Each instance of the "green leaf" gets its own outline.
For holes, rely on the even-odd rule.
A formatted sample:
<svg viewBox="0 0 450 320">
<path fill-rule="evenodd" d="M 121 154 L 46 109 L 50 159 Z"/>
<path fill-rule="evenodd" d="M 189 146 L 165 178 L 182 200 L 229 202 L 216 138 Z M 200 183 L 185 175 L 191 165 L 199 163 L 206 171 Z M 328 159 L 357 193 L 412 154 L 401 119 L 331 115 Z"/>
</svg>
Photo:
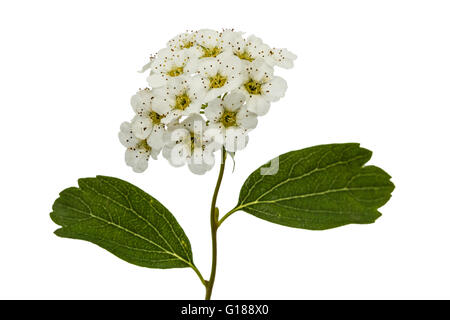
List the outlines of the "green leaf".
<svg viewBox="0 0 450 320">
<path fill-rule="evenodd" d="M 372 223 L 382 215 L 377 209 L 382 206 L 390 199 L 394 186 L 390 180 L 390 176 L 380 168 L 373 166 L 363 166 L 371 158 L 372 152 L 362 148 L 357 144 L 334 144 L 317 146 L 284 154 L 268 163 L 272 167 L 267 169 L 267 164 L 254 172 L 248 177 L 241 190 L 238 204 L 233 211 L 242 210 L 262 219 L 282 225 L 292 227 L 313 230 L 324 230 L 350 224 L 365 224 Z"/>
<path fill-rule="evenodd" d="M 63 190 L 53 206 L 53 211 L 50 215 L 53 221 L 62 227 L 54 232 L 61 237 L 85 240 L 96 244 L 128 262 L 139 266 L 151 268 L 177 268 L 192 267 L 195 271 L 190 243 L 184 232 L 172 214 L 157 200 L 132 184 L 116 178 L 99 176 L 95 178 L 87 178 L 78 180 L 79 188 L 74 187 Z"/>
</svg>

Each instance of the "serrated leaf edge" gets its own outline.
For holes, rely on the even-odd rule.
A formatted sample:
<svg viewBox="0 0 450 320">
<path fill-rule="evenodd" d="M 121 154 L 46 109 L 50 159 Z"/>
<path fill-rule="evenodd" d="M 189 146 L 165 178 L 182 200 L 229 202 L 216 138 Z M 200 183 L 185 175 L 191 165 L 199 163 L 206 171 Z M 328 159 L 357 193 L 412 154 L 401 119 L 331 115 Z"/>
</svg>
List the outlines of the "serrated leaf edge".
<svg viewBox="0 0 450 320">
<path fill-rule="evenodd" d="M 83 199 L 72 194 L 70 196 L 74 197 L 82 203 L 90 212 L 85 212 L 75 208 L 67 206 L 70 209 L 105 223 L 126 232 L 131 235 L 147 242 L 163 250 L 163 253 L 170 255 L 184 263 L 196 271 L 197 269 L 193 262 L 194 261 L 184 259 L 174 252 L 171 252 L 167 250 L 151 240 L 136 233 L 113 222 L 104 219 L 93 214 L 91 208 L 87 205 Z M 128 211 L 133 212 L 138 217 L 144 221 L 156 231 L 160 238 L 164 240 L 173 251 L 173 249 L 167 241 L 151 223 L 146 219 L 138 214 L 132 207 L 128 208 L 107 196 L 90 187 L 83 185 L 91 191 L 103 197 L 104 197 Z M 58 223 L 53 219 L 52 220 L 61 227 L 53 232 L 58 236 L 62 236 L 57 233 L 62 232 L 65 226 Z M 185 247 L 171 226 L 172 231 L 175 235 L 181 246 L 186 253 L 188 257 L 190 256 L 186 251 Z M 84 190 L 80 185 L 80 181 L 87 179 L 93 179 L 91 178 L 83 178 L 78 180 L 78 188 L 75 189 Z M 105 176 L 95 176 L 105 183 Z M 115 187 L 114 188 L 115 190 L 123 195 L 129 201 L 128 197 Z M 50 215 L 52 217 L 55 213 L 54 208 Z M 60 193 L 60 197 L 56 200 L 61 199 L 61 195 L 66 189 Z M 149 204 L 157 211 L 152 204 Z M 108 185 L 113 187 L 109 182 Z"/>
</svg>

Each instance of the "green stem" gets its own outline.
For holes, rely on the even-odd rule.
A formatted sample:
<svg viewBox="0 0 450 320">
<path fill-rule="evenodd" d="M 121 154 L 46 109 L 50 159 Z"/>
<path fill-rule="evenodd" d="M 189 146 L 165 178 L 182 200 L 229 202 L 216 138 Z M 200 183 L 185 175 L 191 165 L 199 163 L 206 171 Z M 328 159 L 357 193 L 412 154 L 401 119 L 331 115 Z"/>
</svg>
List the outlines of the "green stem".
<svg viewBox="0 0 450 320">
<path fill-rule="evenodd" d="M 217 264 L 217 230 L 219 226 L 218 217 L 219 212 L 216 206 L 217 199 L 223 176 L 225 168 L 226 152 L 223 147 L 222 152 L 222 160 L 218 178 L 212 200 L 210 217 L 211 225 L 212 251 L 212 264 L 210 277 L 209 281 L 206 281 L 206 293 L 205 300 L 210 300 L 212 293 L 215 280 Z"/>
</svg>

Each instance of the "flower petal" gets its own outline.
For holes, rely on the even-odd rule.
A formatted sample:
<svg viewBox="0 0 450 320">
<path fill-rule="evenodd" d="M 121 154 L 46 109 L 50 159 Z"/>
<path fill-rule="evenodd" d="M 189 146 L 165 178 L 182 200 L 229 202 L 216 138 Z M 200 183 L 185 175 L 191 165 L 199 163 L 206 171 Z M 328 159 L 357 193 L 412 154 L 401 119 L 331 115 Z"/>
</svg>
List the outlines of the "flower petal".
<svg viewBox="0 0 450 320">
<path fill-rule="evenodd" d="M 241 127 L 245 129 L 250 130 L 256 128 L 258 122 L 256 114 L 247 110 L 248 109 L 243 108 L 238 112 L 237 117 L 237 124 Z"/>
<path fill-rule="evenodd" d="M 159 73 L 153 73 L 147 77 L 147 81 L 150 87 L 151 86 L 153 88 L 157 88 L 163 86 L 167 82 L 168 78 L 166 75 Z"/>
<path fill-rule="evenodd" d="M 135 95 L 134 94 L 131 98 L 130 103 L 132 107 L 136 114 L 141 114 L 145 112 L 148 112 L 151 108 L 151 102 L 153 98 L 153 93 L 148 89 L 138 91 Z"/>
<path fill-rule="evenodd" d="M 136 137 L 133 133 L 131 128 L 131 124 L 129 122 L 125 122 L 121 124 L 119 135 L 119 139 L 122 145 L 128 148 L 133 147 L 138 143 L 138 139 Z"/>
<path fill-rule="evenodd" d="M 189 162 L 188 167 L 192 173 L 199 175 L 203 175 L 212 168 L 212 167 L 205 163 L 195 164 L 197 163 L 190 163 Z"/>
<path fill-rule="evenodd" d="M 248 69 L 250 76 L 250 78 L 258 82 L 263 83 L 267 82 L 271 79 L 273 78 L 274 69 L 270 66 L 262 59 L 257 59 L 246 69 Z"/>
<path fill-rule="evenodd" d="M 177 109 L 172 109 L 174 110 L 169 111 L 164 118 L 162 118 L 161 122 L 164 124 L 170 124 L 174 122 L 180 118 L 182 114 L 182 111 Z"/>
<path fill-rule="evenodd" d="M 219 47 L 221 42 L 220 33 L 215 30 L 206 29 L 202 29 L 196 32 L 196 41 L 200 46 L 209 48 L 218 47 Z"/>
<path fill-rule="evenodd" d="M 262 116 L 268 113 L 270 107 L 270 103 L 261 96 L 259 95 L 254 95 L 252 96 L 251 96 L 247 103 L 247 109 L 252 112 L 259 116 Z"/>
<path fill-rule="evenodd" d="M 224 144 L 225 138 L 225 129 L 221 123 L 209 123 L 204 133 L 204 137 L 205 139 L 208 143 L 208 147 L 212 148 L 213 150 L 212 152 L 216 151 L 218 146 L 222 146 Z"/>
<path fill-rule="evenodd" d="M 148 136 L 147 140 L 147 144 L 153 149 L 161 150 L 163 148 L 164 144 L 164 125 L 160 124 L 158 125 L 154 125 Z"/>
<path fill-rule="evenodd" d="M 148 138 L 147 137 L 149 136 L 153 126 L 151 119 L 149 117 L 141 116 L 138 116 L 140 115 L 134 117 L 131 123 L 131 128 L 133 132 L 136 137 L 143 140 Z"/>
<path fill-rule="evenodd" d="M 223 101 L 224 107 L 229 111 L 235 111 L 242 107 L 246 100 L 246 97 L 242 92 L 238 91 L 234 91 L 225 96 L 225 97 Z"/>
<path fill-rule="evenodd" d="M 207 78 L 214 76 L 217 74 L 219 67 L 217 60 L 218 59 L 211 59 L 207 58 L 209 59 L 203 59 L 198 63 L 197 68 L 197 73 L 201 76 Z"/>
<path fill-rule="evenodd" d="M 222 115 L 224 107 L 223 102 L 220 98 L 216 98 L 208 103 L 208 105 L 205 109 L 205 115 L 207 119 L 213 122 L 217 122 L 220 118 Z"/>
<path fill-rule="evenodd" d="M 220 72 L 220 74 L 224 75 L 230 78 L 231 77 L 237 77 L 240 73 L 242 67 L 241 60 L 235 56 L 233 55 L 228 55 L 221 58 L 223 59 L 218 59 L 218 72 Z"/>
<path fill-rule="evenodd" d="M 262 86 L 262 91 L 267 100 L 274 102 L 277 101 L 284 96 L 287 89 L 287 83 L 283 78 L 279 77 L 274 77 L 270 82 Z"/>
<path fill-rule="evenodd" d="M 125 161 L 128 166 L 132 167 L 133 171 L 137 173 L 141 173 L 145 171 L 148 167 L 148 152 L 138 149 L 127 149 L 125 153 Z"/>
<path fill-rule="evenodd" d="M 231 127 L 227 129 L 226 130 L 225 138 L 225 142 L 224 146 L 226 150 L 226 151 L 233 152 L 244 149 L 247 145 L 248 141 L 248 137 L 244 129 L 241 128 Z"/>
<path fill-rule="evenodd" d="M 171 147 L 165 146 L 163 149 L 163 155 L 169 162 L 172 166 L 176 167 L 180 167 L 186 164 L 190 151 L 187 146 L 186 144 L 177 144 Z"/>
<path fill-rule="evenodd" d="M 203 134 L 204 129 L 206 125 L 204 120 L 202 116 L 198 114 L 192 114 L 192 115 L 185 119 L 181 124 L 185 129 L 196 134 Z"/>
</svg>

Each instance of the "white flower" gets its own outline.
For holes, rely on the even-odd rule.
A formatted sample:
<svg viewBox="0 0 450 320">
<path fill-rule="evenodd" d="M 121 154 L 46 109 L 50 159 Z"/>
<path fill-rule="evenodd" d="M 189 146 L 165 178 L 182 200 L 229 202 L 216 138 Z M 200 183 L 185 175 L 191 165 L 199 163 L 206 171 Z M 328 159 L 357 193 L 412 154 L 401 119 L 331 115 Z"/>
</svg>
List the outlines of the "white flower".
<svg viewBox="0 0 450 320">
<path fill-rule="evenodd" d="M 196 174 L 203 174 L 209 170 L 214 166 L 214 152 L 219 148 L 215 143 L 211 143 L 204 138 L 205 123 L 204 119 L 198 114 L 194 114 L 187 118 L 183 122 L 170 127 L 170 128 L 166 135 L 166 144 L 163 150 L 163 155 L 169 162 L 172 166 L 179 167 L 188 164 L 189 169 Z"/>
<path fill-rule="evenodd" d="M 170 79 L 164 87 L 159 88 L 154 91 L 154 96 L 153 105 L 158 106 L 158 110 L 169 110 L 162 119 L 161 123 L 168 124 L 178 119 L 182 116 L 188 116 L 191 114 L 199 113 L 206 93 L 203 85 L 202 80 L 199 76 L 191 77 L 180 76 L 175 78 Z"/>
<path fill-rule="evenodd" d="M 139 139 L 134 135 L 129 122 L 123 122 L 120 128 L 119 137 L 120 142 L 127 148 L 125 155 L 125 161 L 128 166 L 132 167 L 135 172 L 140 173 L 144 172 L 147 169 L 150 156 L 152 156 L 156 160 L 158 155 L 161 150 L 157 150 L 152 148 L 147 144 L 146 140 Z"/>
<path fill-rule="evenodd" d="M 214 30 L 206 29 L 202 29 L 194 32 L 188 32 L 180 34 L 173 38 L 167 43 L 167 47 L 173 51 L 183 50 L 187 50 L 194 56 L 200 59 L 207 58 L 215 58 L 231 49 L 229 46 L 225 46 L 222 37 L 222 33 Z"/>
<path fill-rule="evenodd" d="M 168 79 L 177 77 L 183 75 L 190 75 L 195 69 L 195 65 L 198 57 L 189 50 L 174 51 L 168 48 L 164 49 L 160 50 L 151 65 L 151 72 L 147 79 L 149 85 L 153 88 L 157 88 L 165 85 Z"/>
<path fill-rule="evenodd" d="M 137 94 L 131 98 L 132 105 L 137 114 L 131 121 L 131 128 L 135 136 L 139 139 L 146 140 L 148 145 L 152 148 L 159 150 L 161 150 L 164 144 L 163 139 L 165 128 L 162 120 L 169 111 L 169 107 L 154 104 L 154 93 L 147 89 L 145 89 L 137 92 Z"/>
<path fill-rule="evenodd" d="M 269 66 L 278 66 L 287 69 L 294 67 L 294 60 L 296 60 L 297 56 L 285 48 L 280 49 L 278 48 L 272 48 L 266 44 L 259 38 L 253 35 L 250 36 L 246 39 L 243 38 L 243 32 L 236 32 L 232 30 L 225 30 L 222 34 L 223 42 L 225 46 L 230 46 L 236 56 L 245 61 L 251 62 L 259 58 L 263 59 Z"/>
<path fill-rule="evenodd" d="M 270 47 L 264 44 L 262 40 L 254 36 L 251 36 L 246 39 L 244 39 L 242 32 L 236 32 L 232 30 L 226 30 L 222 33 L 222 37 L 224 45 L 230 47 L 234 55 L 241 59 L 245 66 L 252 62 L 258 58 L 264 59 L 269 56 Z"/>
<path fill-rule="evenodd" d="M 241 64 L 240 59 L 230 54 L 220 57 L 222 58 L 211 58 L 200 60 L 197 73 L 201 76 L 204 88 L 207 92 L 205 98 L 205 102 L 208 102 L 221 95 L 237 88 L 242 84 Z"/>
<path fill-rule="evenodd" d="M 268 111 L 270 106 L 270 102 L 278 101 L 285 93 L 287 88 L 287 84 L 285 80 L 279 77 L 273 75 L 273 68 L 268 65 L 261 59 L 257 59 L 245 69 L 246 71 L 243 76 L 243 81 L 240 90 L 247 96 L 247 106 L 249 110 L 255 113 L 259 116 L 265 115 Z"/>
<path fill-rule="evenodd" d="M 198 51 L 198 55 L 200 59 L 205 58 L 219 58 L 223 55 L 226 55 L 228 52 L 228 48 L 224 46 L 224 43 L 222 37 L 222 33 L 214 30 L 207 29 L 203 29 L 195 32 L 195 41 L 196 47 Z"/>
<path fill-rule="evenodd" d="M 287 69 L 293 68 L 294 64 L 294 60 L 297 60 L 297 56 L 296 55 L 285 48 L 274 48 L 270 50 L 269 51 L 266 61 L 267 62 L 272 66 L 278 66 Z"/>
<path fill-rule="evenodd" d="M 222 143 L 227 151 L 232 152 L 244 149 L 248 142 L 248 132 L 256 127 L 257 123 L 257 119 L 256 115 L 248 110 L 244 105 L 246 98 L 244 94 L 238 91 L 234 91 L 226 95 L 223 99 L 217 98 L 209 103 L 207 108 L 205 110 L 205 115 L 209 121 L 208 129 L 205 135 L 209 139 L 214 138 L 214 142 Z"/>
<path fill-rule="evenodd" d="M 169 40 L 167 44 L 167 47 L 174 50 L 178 50 L 189 49 L 195 46 L 196 45 L 195 41 L 196 35 L 196 33 L 190 32 L 185 32 L 187 33 L 182 33 Z"/>
<path fill-rule="evenodd" d="M 146 88 L 147 89 L 140 90 L 134 95 L 132 97 L 130 102 L 132 107 L 136 114 L 141 114 L 145 111 L 151 109 L 151 103 L 154 98 L 153 92 L 150 89 Z"/>
</svg>

